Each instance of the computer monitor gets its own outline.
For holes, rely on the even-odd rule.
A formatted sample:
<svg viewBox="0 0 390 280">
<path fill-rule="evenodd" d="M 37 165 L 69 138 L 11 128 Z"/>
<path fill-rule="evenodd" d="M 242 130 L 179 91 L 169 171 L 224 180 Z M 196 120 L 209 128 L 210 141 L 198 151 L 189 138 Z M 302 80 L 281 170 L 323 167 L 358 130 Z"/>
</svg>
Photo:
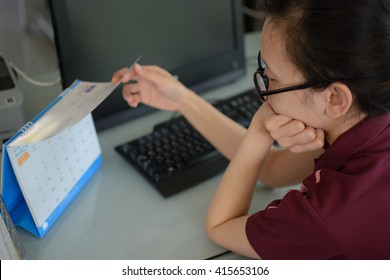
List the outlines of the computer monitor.
<svg viewBox="0 0 390 280">
<path fill-rule="evenodd" d="M 244 75 L 245 67 L 243 44 L 243 20 L 241 10 L 242 0 L 196 0 L 191 1 L 175 0 L 57 0 L 50 0 L 50 6 L 63 88 L 67 87 L 76 79 L 88 81 L 110 81 L 112 75 L 116 70 L 130 65 L 138 56 L 143 55 L 140 64 L 156 64 L 178 76 L 181 82 L 198 93 L 229 82 Z M 121 96 L 121 88 L 120 87 L 92 112 L 97 130 L 101 130 L 151 112 L 152 108 L 143 105 L 131 109 Z"/>
</svg>

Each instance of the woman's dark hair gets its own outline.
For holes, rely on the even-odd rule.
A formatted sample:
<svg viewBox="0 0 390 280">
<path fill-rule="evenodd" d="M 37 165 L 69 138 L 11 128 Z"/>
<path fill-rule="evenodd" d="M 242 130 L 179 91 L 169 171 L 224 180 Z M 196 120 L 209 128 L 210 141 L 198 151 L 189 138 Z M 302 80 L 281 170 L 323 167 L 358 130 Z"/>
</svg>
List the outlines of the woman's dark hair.
<svg viewBox="0 0 390 280">
<path fill-rule="evenodd" d="M 285 29 L 287 35 L 286 40 L 286 50 L 291 60 L 303 73 L 308 82 L 312 83 L 316 89 L 322 89 L 337 81 L 346 84 L 351 90 L 355 96 L 357 105 L 361 110 L 369 115 L 380 115 L 390 112 L 390 0 L 263 0 L 264 9 L 271 21 L 278 24 Z"/>
</svg>

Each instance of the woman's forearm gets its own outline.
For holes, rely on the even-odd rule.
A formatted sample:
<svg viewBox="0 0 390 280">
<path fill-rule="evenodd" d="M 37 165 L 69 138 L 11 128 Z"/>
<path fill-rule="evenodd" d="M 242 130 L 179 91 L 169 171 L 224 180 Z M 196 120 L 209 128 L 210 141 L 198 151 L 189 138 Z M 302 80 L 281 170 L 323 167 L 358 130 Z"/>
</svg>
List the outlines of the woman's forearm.
<svg viewBox="0 0 390 280">
<path fill-rule="evenodd" d="M 188 95 L 181 104 L 180 111 L 182 114 L 211 144 L 227 158 L 231 160 L 245 134 L 246 129 L 234 121 L 223 114 L 206 101 L 191 91 L 189 91 Z"/>
<path fill-rule="evenodd" d="M 248 130 L 237 151 L 229 165 L 210 203 L 207 213 L 205 226 L 206 232 L 210 239 L 221 246 L 239 254 L 253 258 L 261 258 L 254 250 L 247 239 L 245 230 L 248 217 L 248 212 L 259 172 L 266 156 L 271 147 L 273 140 L 269 137 L 255 136 Z"/>
</svg>

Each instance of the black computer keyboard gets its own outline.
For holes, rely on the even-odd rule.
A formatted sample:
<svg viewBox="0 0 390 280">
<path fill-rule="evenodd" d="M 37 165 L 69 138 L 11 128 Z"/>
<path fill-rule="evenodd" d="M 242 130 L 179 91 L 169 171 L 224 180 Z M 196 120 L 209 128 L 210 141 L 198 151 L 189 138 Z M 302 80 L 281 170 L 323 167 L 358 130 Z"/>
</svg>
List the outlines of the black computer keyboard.
<svg viewBox="0 0 390 280">
<path fill-rule="evenodd" d="M 116 151 L 133 165 L 164 197 L 168 197 L 188 188 L 221 172 L 227 167 L 228 160 L 224 157 L 196 131 L 184 117 L 180 116 L 159 124 L 155 126 L 152 132 L 144 136 L 115 147 Z M 248 127 L 252 117 L 261 104 L 253 89 L 230 98 L 216 102 L 214 106 L 223 113 L 242 125 Z"/>
</svg>

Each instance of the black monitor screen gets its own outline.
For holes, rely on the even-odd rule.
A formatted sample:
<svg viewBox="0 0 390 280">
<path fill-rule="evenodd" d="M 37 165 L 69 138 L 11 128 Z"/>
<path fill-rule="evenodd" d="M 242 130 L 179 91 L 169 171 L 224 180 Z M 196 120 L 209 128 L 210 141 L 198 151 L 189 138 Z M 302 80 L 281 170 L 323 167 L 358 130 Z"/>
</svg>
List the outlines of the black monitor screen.
<svg viewBox="0 0 390 280">
<path fill-rule="evenodd" d="M 195 1 L 171 0 L 96 0 L 92 1 L 82 0 L 51 0 L 52 17 L 63 87 L 67 87 L 76 79 L 88 81 L 109 81 L 116 70 L 130 65 L 138 56 L 143 55 L 140 64 L 156 64 L 177 75 L 182 83 L 199 93 L 237 78 L 244 74 L 243 34 L 242 19 L 240 8 L 241 0 L 199 0 Z M 119 88 L 92 112 L 96 127 L 100 130 L 144 114 L 153 110 L 146 106 L 131 109 L 123 99 Z"/>
</svg>

